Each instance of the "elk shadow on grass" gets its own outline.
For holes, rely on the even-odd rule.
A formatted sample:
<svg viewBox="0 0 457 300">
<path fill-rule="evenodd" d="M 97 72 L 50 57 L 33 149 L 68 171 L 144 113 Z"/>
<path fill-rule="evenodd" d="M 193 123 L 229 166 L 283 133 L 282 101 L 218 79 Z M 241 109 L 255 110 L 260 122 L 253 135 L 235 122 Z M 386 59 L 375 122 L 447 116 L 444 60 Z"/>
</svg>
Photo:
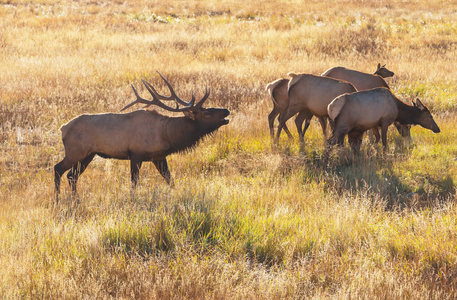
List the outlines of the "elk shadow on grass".
<svg viewBox="0 0 457 300">
<path fill-rule="evenodd" d="M 320 180 L 325 180 L 326 188 L 336 191 L 340 195 L 346 194 L 361 195 L 377 200 L 381 199 L 386 202 L 386 209 L 393 210 L 410 208 L 419 209 L 441 206 L 454 197 L 456 193 L 456 189 L 452 176 L 445 173 L 440 179 L 432 178 L 423 173 L 420 177 L 423 183 L 414 185 L 414 180 L 408 180 L 399 169 L 397 165 L 409 159 L 411 151 L 411 145 L 400 139 L 394 141 L 393 149 L 383 154 L 381 146 L 374 146 L 365 143 L 359 156 L 354 156 L 348 146 L 339 149 L 335 149 L 328 165 L 323 164 L 324 158 L 311 157 L 305 161 L 306 167 L 321 173 Z"/>
</svg>

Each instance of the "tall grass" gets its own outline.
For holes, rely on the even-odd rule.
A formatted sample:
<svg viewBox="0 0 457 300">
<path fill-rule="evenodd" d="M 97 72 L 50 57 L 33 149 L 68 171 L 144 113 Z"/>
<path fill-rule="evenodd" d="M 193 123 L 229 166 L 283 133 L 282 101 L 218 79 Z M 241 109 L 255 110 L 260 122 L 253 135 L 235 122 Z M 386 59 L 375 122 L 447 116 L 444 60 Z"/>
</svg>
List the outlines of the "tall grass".
<svg viewBox="0 0 457 300">
<path fill-rule="evenodd" d="M 457 29 L 454 19 L 456 4 L 437 1 L 319 1 L 153 1 L 109 2 L 33 0 L 0 3 L 0 266 L 0 294 L 4 298 L 178 298 L 261 299 L 284 298 L 421 298 L 452 299 L 456 297 L 457 212 L 455 204 L 457 169 L 456 121 L 454 117 L 457 93 L 455 76 Z M 73 198 L 67 185 L 63 183 L 61 204 L 53 206 L 53 166 L 64 156 L 59 127 L 80 113 L 115 112 L 134 99 L 130 84 L 134 84 L 142 94 L 147 94 L 140 84 L 143 77 L 165 94 L 167 89 L 155 71 L 165 74 L 180 96 L 203 95 L 205 85 L 212 89 L 206 105 L 230 108 L 231 123 L 187 153 L 172 155 L 167 159 L 177 186 L 169 188 L 151 164 L 144 164 L 137 191 L 130 191 L 129 164 L 125 161 L 95 159 L 79 180 L 79 195 Z M 264 89 L 266 84 L 292 71 L 320 74 L 337 64 L 372 73 L 379 61 L 397 74 L 388 82 L 395 93 L 407 102 L 419 97 L 431 110 L 442 132 L 437 135 L 417 126 L 412 129 L 413 143 L 406 143 L 395 130 L 389 130 L 387 154 L 365 137 L 360 157 L 353 157 L 348 146 L 334 151 L 326 168 L 323 163 L 324 143 L 319 125 L 310 125 L 303 147 L 282 137 L 278 146 L 271 145 L 266 119 L 273 105 Z"/>
</svg>

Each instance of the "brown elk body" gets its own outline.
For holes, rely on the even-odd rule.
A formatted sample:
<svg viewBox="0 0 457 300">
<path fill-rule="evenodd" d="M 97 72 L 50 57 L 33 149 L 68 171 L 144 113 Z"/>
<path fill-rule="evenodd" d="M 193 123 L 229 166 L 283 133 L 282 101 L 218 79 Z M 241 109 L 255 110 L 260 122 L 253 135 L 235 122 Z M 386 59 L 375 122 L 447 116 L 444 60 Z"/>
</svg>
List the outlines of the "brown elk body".
<svg viewBox="0 0 457 300">
<path fill-rule="evenodd" d="M 287 109 L 289 104 L 288 91 L 288 87 L 289 79 L 284 78 L 280 78 L 270 83 L 266 87 L 266 89 L 269 93 L 273 103 L 273 109 L 268 116 L 269 127 L 272 140 L 274 139 L 274 120 L 281 112 L 285 112 Z M 304 120 L 304 118 L 299 114 L 295 120 L 296 125 L 298 133 L 303 132 L 301 128 Z M 326 119 L 319 117 L 319 121 L 322 127 L 323 133 L 326 138 Z M 283 128 L 286 133 L 290 139 L 292 139 L 292 135 L 289 130 L 285 123 Z M 306 128 L 308 128 L 311 118 L 307 120 Z"/>
<path fill-rule="evenodd" d="M 344 80 L 349 82 L 353 84 L 359 92 L 360 91 L 367 90 L 375 88 L 382 87 L 389 88 L 388 83 L 383 79 L 389 77 L 394 76 L 394 73 L 378 63 L 377 69 L 375 73 L 371 74 L 341 67 L 337 67 L 331 68 L 321 75 L 324 76 Z M 410 125 L 402 125 L 395 121 L 394 124 L 401 136 L 405 138 L 411 139 L 410 130 Z M 373 128 L 372 130 L 375 136 L 376 140 L 377 144 L 380 140 L 379 128 Z"/>
<path fill-rule="evenodd" d="M 280 113 L 278 130 L 276 136 L 276 141 L 279 140 L 280 133 L 287 120 L 296 114 L 300 113 L 297 117 L 295 122 L 301 124 L 306 120 L 305 126 L 302 131 L 298 126 L 300 142 L 304 143 L 304 136 L 313 116 L 321 118 L 328 116 L 327 109 L 328 104 L 335 98 L 340 95 L 346 93 L 351 93 L 357 90 L 351 83 L 332 78 L 307 74 L 298 74 L 288 73 L 293 78 L 289 81 L 288 90 L 289 105 L 286 110 Z M 323 127 L 324 135 L 325 137 L 325 127 Z"/>
<path fill-rule="evenodd" d="M 393 76 L 395 74 L 384 67 L 383 65 L 382 68 L 378 63 L 378 68 L 376 72 L 372 74 L 350 69 L 343 67 L 335 67 L 331 68 L 324 72 L 321 76 L 324 76 L 344 80 L 352 83 L 356 88 L 359 91 L 371 89 L 379 87 L 383 87 L 390 88 L 384 78 Z"/>
<path fill-rule="evenodd" d="M 435 122 L 429 110 L 418 99 L 411 105 L 406 104 L 397 98 L 389 89 L 383 88 L 377 88 L 371 90 L 363 91 L 342 95 L 334 99 L 328 106 L 329 117 L 334 121 L 334 130 L 332 138 L 329 141 L 329 150 L 335 143 L 342 144 L 346 133 L 348 136 L 350 145 L 355 154 L 359 152 L 363 134 L 367 130 L 377 127 L 381 127 L 381 133 L 382 141 L 385 151 L 387 148 L 387 130 L 389 125 L 396 121 L 403 125 L 418 125 L 431 130 L 435 133 L 439 133 L 440 129 Z"/>
<path fill-rule="evenodd" d="M 151 86 L 144 82 L 154 99 L 153 101 L 143 99 L 137 95 L 137 100 L 123 109 L 128 107 L 135 103 L 155 104 L 170 111 L 185 113 L 183 117 L 170 117 L 151 110 L 139 110 L 127 113 L 84 114 L 77 117 L 61 127 L 63 144 L 65 148 L 65 156 L 63 160 L 54 166 L 56 196 L 59 192 L 61 176 L 69 169 L 67 176 L 72 190 L 76 193 L 76 184 L 79 176 L 96 155 L 106 158 L 112 158 L 124 160 L 130 160 L 132 182 L 134 187 L 139 177 L 139 172 L 143 161 L 152 161 L 168 184 L 172 182 L 167 163 L 166 157 L 173 153 L 190 149 L 202 138 L 212 133 L 222 126 L 230 122 L 226 118 L 230 113 L 227 109 L 219 108 L 203 108 L 202 105 L 209 95 L 209 90 L 205 95 L 195 106 L 194 99 L 189 103 L 176 101 L 181 104 L 186 103 L 186 108 L 171 108 L 160 102 L 158 98 L 165 97 L 156 94 L 151 90 Z M 172 96 L 175 95 L 169 84 Z"/>
</svg>

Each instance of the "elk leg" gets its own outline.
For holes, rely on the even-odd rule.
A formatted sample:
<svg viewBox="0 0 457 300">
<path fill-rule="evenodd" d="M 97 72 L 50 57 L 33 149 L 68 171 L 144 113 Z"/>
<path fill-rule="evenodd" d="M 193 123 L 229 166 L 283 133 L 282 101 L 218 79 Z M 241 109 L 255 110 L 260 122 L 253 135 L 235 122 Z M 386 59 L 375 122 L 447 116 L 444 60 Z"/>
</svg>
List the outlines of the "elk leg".
<svg viewBox="0 0 457 300">
<path fill-rule="evenodd" d="M 72 166 L 71 170 L 68 172 L 67 176 L 69 183 L 70 186 L 73 193 L 76 193 L 76 187 L 77 181 L 79 177 L 85 170 L 89 164 L 93 159 L 95 155 L 96 154 L 91 154 L 76 164 Z"/>
<path fill-rule="evenodd" d="M 327 144 L 325 156 L 325 163 L 326 165 L 331 151 L 334 145 L 338 143 L 341 139 L 341 137 L 337 136 L 337 131 L 333 132 L 332 136 L 329 140 L 328 138 Z M 342 135 L 343 139 L 344 142 L 344 135 Z"/>
<path fill-rule="evenodd" d="M 279 141 L 280 134 L 282 129 L 284 129 L 284 130 L 288 136 L 289 139 L 293 139 L 293 137 L 288 128 L 285 122 L 282 125 L 281 122 L 278 126 L 278 128 L 276 136 L 276 142 L 280 142 Z M 281 116 L 281 114 L 279 118 L 280 120 Z"/>
<path fill-rule="evenodd" d="M 287 120 L 291 118 L 297 112 L 291 111 L 288 108 L 287 111 L 285 113 L 281 112 L 279 116 L 279 123 L 278 130 L 276 134 L 276 142 L 279 142 L 279 139 L 281 131 L 284 128 L 282 127 L 287 127 L 285 124 Z M 289 138 L 292 139 L 291 135 Z"/>
<path fill-rule="evenodd" d="M 299 139 L 300 143 L 304 144 L 304 136 L 307 130 L 310 125 L 311 119 L 313 118 L 313 114 L 310 112 L 306 110 L 302 110 L 296 118 L 295 121 L 299 137 Z M 303 122 L 305 122 L 305 124 L 302 131 L 302 127 Z"/>
<path fill-rule="evenodd" d="M 155 166 L 164 179 L 166 180 L 167 184 L 173 185 L 170 172 L 168 166 L 166 158 L 165 158 L 161 160 L 154 160 L 152 161 Z"/>
<path fill-rule="evenodd" d="M 134 155 L 132 155 L 131 154 L 130 159 L 131 178 L 133 188 L 136 187 L 139 177 L 139 172 L 142 165 L 142 160 L 138 157 Z"/>
<path fill-rule="evenodd" d="M 293 139 L 293 137 L 286 124 L 284 124 L 283 128 L 285 132 L 288 136 L 289 139 Z"/>
<path fill-rule="evenodd" d="M 318 120 L 321 126 L 325 142 L 326 140 L 327 142 L 327 117 L 318 117 Z"/>
<path fill-rule="evenodd" d="M 338 123 L 336 120 L 333 126 L 334 126 L 332 137 L 328 140 L 328 144 L 332 149 L 333 145 L 337 144 L 341 147 L 344 143 L 344 139 L 345 135 L 349 133 L 352 130 L 346 125 L 339 125 L 343 122 Z"/>
<path fill-rule="evenodd" d="M 279 111 L 277 111 L 276 107 L 276 105 L 268 116 L 269 127 L 270 131 L 270 135 L 273 141 L 274 137 L 274 121 L 276 117 L 279 113 Z"/>
<path fill-rule="evenodd" d="M 275 106 L 274 108 L 268 116 L 268 119 L 270 131 L 270 135 L 273 141 L 274 137 L 274 121 L 276 117 L 279 113 L 279 111 Z M 289 130 L 287 126 L 288 125 L 284 125 L 284 130 L 290 139 L 291 137 L 292 139 L 292 135 Z"/>
<path fill-rule="evenodd" d="M 334 120 L 330 119 L 332 118 L 327 118 L 328 122 L 330 126 L 331 133 L 333 134 L 333 133 L 335 129 L 335 124 Z"/>
<path fill-rule="evenodd" d="M 376 127 L 372 128 L 372 131 L 375 137 L 375 143 L 379 143 L 380 139 L 379 128 L 377 125 Z"/>
<path fill-rule="evenodd" d="M 389 124 L 384 122 L 381 126 L 381 135 L 382 143 L 384 148 L 383 151 L 386 152 L 388 147 L 387 142 L 387 133 Z"/>
<path fill-rule="evenodd" d="M 296 126 L 299 137 L 299 139 L 300 143 L 304 144 L 304 135 L 306 132 L 310 124 L 310 122 L 313 116 L 312 114 L 307 113 L 307 111 L 300 111 L 300 112 L 296 118 L 295 121 Z M 303 122 L 306 120 L 305 124 L 302 131 L 302 128 Z"/>
<path fill-rule="evenodd" d="M 328 139 L 325 153 L 324 158 L 324 165 L 327 166 L 331 151 L 333 147 L 337 142 L 338 138 L 333 134 L 331 138 L 329 139 Z"/>
<path fill-rule="evenodd" d="M 61 176 L 68 170 L 72 167 L 73 164 L 66 156 L 63 160 L 54 166 L 54 172 L 55 176 L 54 180 L 55 184 L 56 202 L 58 202 L 58 197 L 60 190 L 60 184 Z"/>
<path fill-rule="evenodd" d="M 344 121 L 339 120 L 339 118 L 338 118 L 332 122 L 333 124 L 332 137 L 328 140 L 326 149 L 325 160 L 325 164 L 327 164 L 329 157 L 331 151 L 334 145 L 337 144 L 341 147 L 344 143 L 344 139 L 345 135 L 349 133 L 351 129 L 350 128 L 349 126 L 344 124 Z"/>
<path fill-rule="evenodd" d="M 363 132 L 355 131 L 351 131 L 348 135 L 348 140 L 354 155 L 358 155 L 359 154 L 363 136 Z"/>
</svg>

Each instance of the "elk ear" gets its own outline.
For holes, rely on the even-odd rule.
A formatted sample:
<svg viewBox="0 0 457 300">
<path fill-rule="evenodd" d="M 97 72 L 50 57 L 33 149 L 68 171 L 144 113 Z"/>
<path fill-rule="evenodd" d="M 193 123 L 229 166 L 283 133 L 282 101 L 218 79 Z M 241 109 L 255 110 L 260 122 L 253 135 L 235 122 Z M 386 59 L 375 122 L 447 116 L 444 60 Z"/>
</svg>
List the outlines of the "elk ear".
<svg viewBox="0 0 457 300">
<path fill-rule="evenodd" d="M 421 110 L 425 110 L 426 108 L 421 102 L 417 97 L 415 105 L 417 107 Z"/>
<path fill-rule="evenodd" d="M 381 64 L 379 63 L 378 62 L 377 69 L 378 71 L 381 67 Z"/>
<path fill-rule="evenodd" d="M 189 119 L 194 120 L 196 119 L 196 115 L 194 111 L 192 110 L 188 110 L 190 111 L 185 111 L 183 112 L 185 117 Z"/>
</svg>

